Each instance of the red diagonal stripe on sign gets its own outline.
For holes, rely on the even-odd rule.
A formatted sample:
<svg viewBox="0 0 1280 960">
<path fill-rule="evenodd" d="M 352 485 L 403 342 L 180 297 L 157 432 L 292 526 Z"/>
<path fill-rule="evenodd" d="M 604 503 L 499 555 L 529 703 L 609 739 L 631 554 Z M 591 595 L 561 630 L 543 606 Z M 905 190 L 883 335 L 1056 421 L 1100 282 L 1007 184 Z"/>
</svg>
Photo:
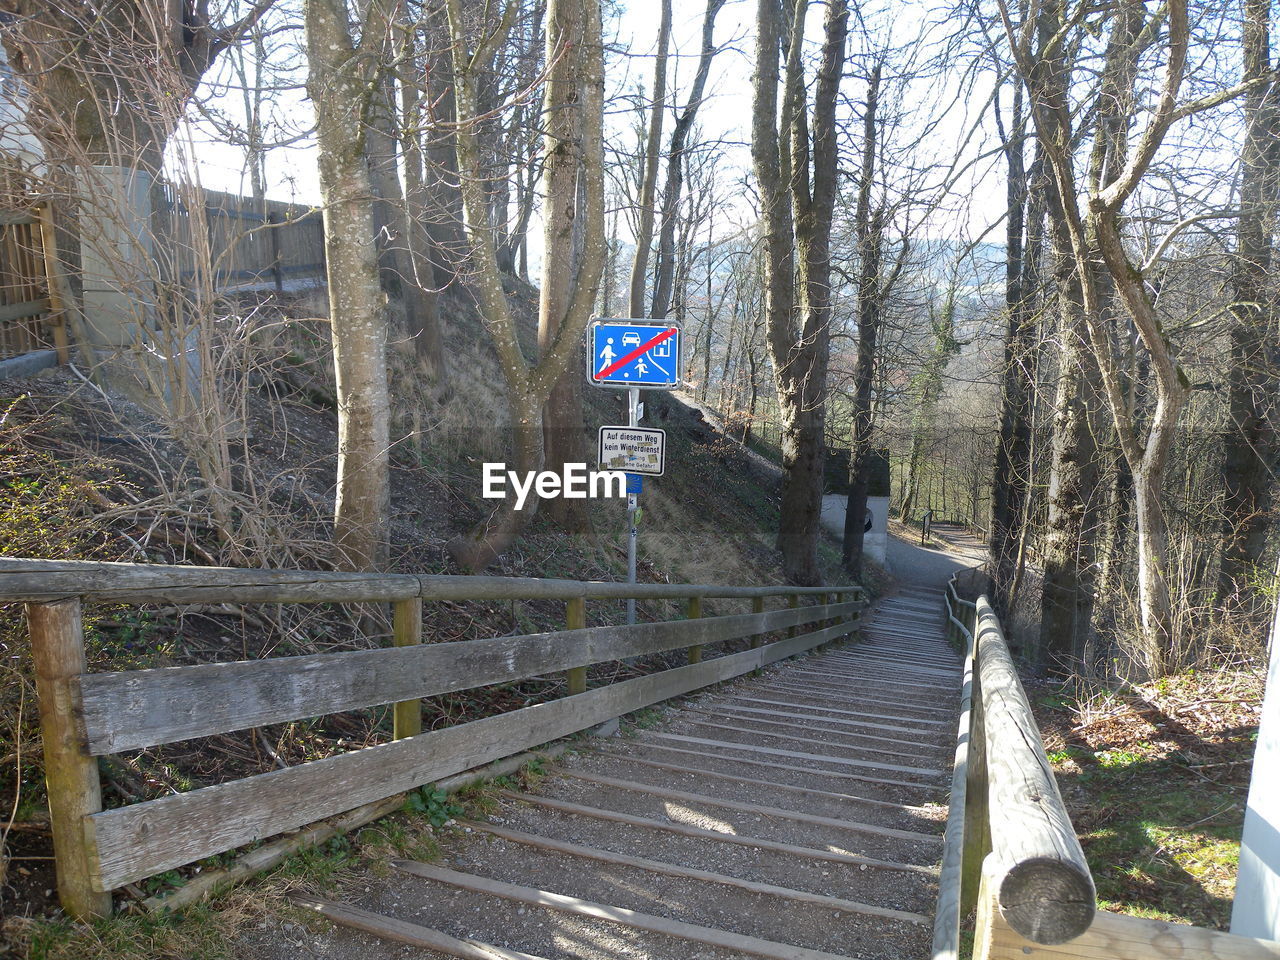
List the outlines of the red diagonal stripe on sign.
<svg viewBox="0 0 1280 960">
<path fill-rule="evenodd" d="M 649 342 L 644 344 L 625 355 L 607 367 L 595 374 L 593 378 L 598 380 L 606 377 L 648 351 L 653 347 L 663 342 L 678 333 L 678 328 L 669 328 Z"/>
</svg>

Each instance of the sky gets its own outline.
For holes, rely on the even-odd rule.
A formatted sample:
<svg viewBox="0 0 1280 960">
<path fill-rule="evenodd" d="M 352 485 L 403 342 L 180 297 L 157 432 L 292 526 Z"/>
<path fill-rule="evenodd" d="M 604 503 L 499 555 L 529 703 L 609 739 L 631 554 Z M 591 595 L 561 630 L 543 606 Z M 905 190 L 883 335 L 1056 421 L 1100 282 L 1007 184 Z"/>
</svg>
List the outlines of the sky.
<svg viewBox="0 0 1280 960">
<path fill-rule="evenodd" d="M 729 0 L 716 20 L 715 40 L 719 48 L 698 122 L 705 140 L 721 142 L 720 177 L 730 195 L 720 221 L 728 230 L 751 219 L 742 190 L 732 187 L 748 175 L 755 4 L 752 0 Z M 617 17 L 605 25 L 618 52 L 606 67 L 607 96 L 634 90 L 638 83 L 651 91 L 658 18 L 655 0 L 630 0 L 617 6 Z M 171 170 L 187 169 L 205 188 L 243 194 L 251 192 L 240 148 L 227 144 L 209 120 L 194 113 L 172 144 L 169 157 Z M 267 159 L 267 193 L 270 198 L 308 204 L 320 204 L 314 140 L 309 137 L 269 152 Z M 974 234 L 1004 210 L 1004 188 L 997 171 L 988 173 L 986 165 L 958 184 L 958 196 L 965 198 L 934 217 L 928 232 L 955 234 L 966 219 L 978 224 L 968 228 Z M 701 2 L 675 3 L 668 87 L 681 107 L 696 69 L 704 10 Z M 296 69 L 270 98 L 272 112 L 288 136 L 298 134 L 310 124 L 311 106 L 301 87 L 303 72 Z M 925 29 L 922 4 L 897 5 L 878 12 L 866 3 L 859 11 L 864 20 L 879 18 L 879 31 L 899 43 Z M 242 97 L 232 64 L 225 56 L 216 68 L 209 111 L 243 119 Z M 971 120 L 963 103 L 932 133 L 930 148 L 940 155 L 953 151 Z M 301 44 L 300 16 L 295 5 L 287 2 L 277 14 L 277 24 L 287 28 L 274 39 L 284 54 Z M 631 143 L 632 112 L 615 101 L 606 119 L 607 141 Z M 928 108 L 922 98 L 954 99 L 953 81 L 947 79 L 906 93 L 912 109 Z M 808 29 L 810 39 L 818 39 L 823 5 L 813 4 Z M 850 64 L 864 41 L 855 29 L 850 36 Z M 860 81 L 847 77 L 843 92 L 857 100 Z M 668 112 L 663 139 L 668 138 L 675 114 Z"/>
</svg>

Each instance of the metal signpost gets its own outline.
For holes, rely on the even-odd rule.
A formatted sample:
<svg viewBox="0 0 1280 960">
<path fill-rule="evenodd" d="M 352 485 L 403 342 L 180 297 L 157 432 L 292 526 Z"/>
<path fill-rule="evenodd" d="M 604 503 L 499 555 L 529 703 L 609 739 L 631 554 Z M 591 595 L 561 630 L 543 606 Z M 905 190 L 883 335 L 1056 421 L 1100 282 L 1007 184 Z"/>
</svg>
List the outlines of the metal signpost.
<svg viewBox="0 0 1280 960">
<path fill-rule="evenodd" d="M 643 406 L 639 398 L 641 389 L 671 389 L 679 384 L 680 328 L 666 322 L 637 319 L 601 319 L 592 323 L 588 332 L 588 380 L 596 386 L 628 390 L 630 432 L 636 429 L 643 414 Z M 636 583 L 636 547 L 637 539 L 636 516 L 640 484 L 632 482 L 628 477 L 628 583 Z M 635 600 L 630 598 L 627 602 L 627 623 L 635 623 Z M 661 475 L 661 452 L 658 473 L 623 467 L 633 474 Z M 620 428 L 601 428 L 601 452 L 604 452 L 604 430 L 620 430 Z M 661 447 L 665 451 L 665 434 Z"/>
</svg>

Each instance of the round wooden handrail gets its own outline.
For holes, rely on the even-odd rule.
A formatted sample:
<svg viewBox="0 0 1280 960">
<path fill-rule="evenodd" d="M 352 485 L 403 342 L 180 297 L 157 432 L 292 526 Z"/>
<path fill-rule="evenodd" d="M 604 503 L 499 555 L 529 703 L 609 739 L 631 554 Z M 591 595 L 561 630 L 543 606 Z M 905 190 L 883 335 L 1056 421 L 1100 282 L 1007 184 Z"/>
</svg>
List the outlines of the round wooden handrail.
<svg viewBox="0 0 1280 960">
<path fill-rule="evenodd" d="M 1012 928 L 1031 941 L 1052 945 L 1073 939 L 1088 929 L 1096 911 L 1096 891 L 1086 860 L 1067 813 L 1044 750 L 1037 725 L 1006 644 L 1001 625 L 985 594 L 977 600 L 976 649 L 985 739 L 992 850 L 984 870 L 1002 917 Z"/>
</svg>

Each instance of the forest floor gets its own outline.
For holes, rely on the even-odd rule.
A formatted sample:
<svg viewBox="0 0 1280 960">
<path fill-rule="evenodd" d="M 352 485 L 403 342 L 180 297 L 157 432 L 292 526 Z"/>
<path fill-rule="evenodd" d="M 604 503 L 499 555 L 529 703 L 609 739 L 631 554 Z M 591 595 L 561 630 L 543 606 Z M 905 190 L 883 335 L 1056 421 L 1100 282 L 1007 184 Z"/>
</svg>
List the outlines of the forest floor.
<svg viewBox="0 0 1280 960">
<path fill-rule="evenodd" d="M 1223 930 L 1229 927 L 1245 808 L 1261 710 L 1266 671 L 1259 665 L 1240 664 L 1207 671 L 1191 671 L 1138 685 L 1121 684 L 1105 692 L 1082 693 L 1078 686 L 1029 681 L 1028 689 L 1060 788 L 1094 876 L 1102 909 Z"/>
</svg>

